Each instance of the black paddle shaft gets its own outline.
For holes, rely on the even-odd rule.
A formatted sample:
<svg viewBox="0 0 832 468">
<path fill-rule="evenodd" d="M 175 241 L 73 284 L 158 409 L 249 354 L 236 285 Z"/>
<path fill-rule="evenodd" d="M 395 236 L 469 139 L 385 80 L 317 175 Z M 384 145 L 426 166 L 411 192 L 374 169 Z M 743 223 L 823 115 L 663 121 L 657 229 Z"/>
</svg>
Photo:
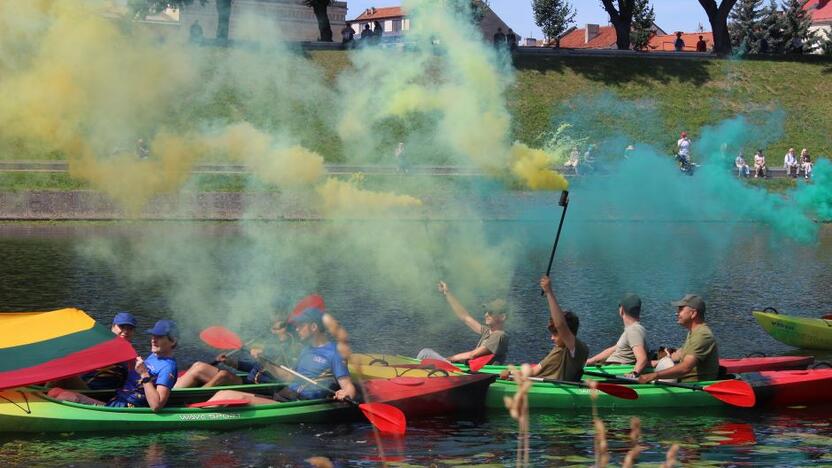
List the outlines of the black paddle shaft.
<svg viewBox="0 0 832 468">
<path fill-rule="evenodd" d="M 554 257 L 561 233 L 561 232 L 569 202 L 568 197 L 568 190 L 562 190 L 560 198 L 558 204 L 563 207 L 562 213 L 558 227 L 555 239 L 548 264 L 546 272 L 546 276 L 550 276 L 551 268 L 553 263 Z M 544 291 L 541 291 L 541 296 L 544 295 Z"/>
</svg>

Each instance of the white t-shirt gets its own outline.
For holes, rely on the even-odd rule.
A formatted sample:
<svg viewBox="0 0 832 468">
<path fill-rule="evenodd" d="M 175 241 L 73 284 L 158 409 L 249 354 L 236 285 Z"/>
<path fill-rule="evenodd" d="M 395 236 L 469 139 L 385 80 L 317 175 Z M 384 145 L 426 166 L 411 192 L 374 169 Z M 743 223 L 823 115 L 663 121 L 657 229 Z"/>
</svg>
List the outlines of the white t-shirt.
<svg viewBox="0 0 832 468">
<path fill-rule="evenodd" d="M 740 168 L 747 165 L 743 157 L 741 156 L 737 156 L 735 163 L 738 168 Z"/>
<path fill-rule="evenodd" d="M 796 156 L 792 153 L 787 153 L 784 157 L 784 166 L 788 167 L 789 166 L 793 166 L 797 165 L 797 161 Z"/>
<path fill-rule="evenodd" d="M 764 166 L 765 164 L 765 157 L 759 154 L 755 154 L 754 161 L 755 159 L 755 165 L 759 167 Z"/>
<path fill-rule="evenodd" d="M 690 150 L 691 140 L 686 137 L 684 138 L 680 138 L 677 143 L 679 150 L 678 154 L 682 156 L 689 156 Z"/>
</svg>

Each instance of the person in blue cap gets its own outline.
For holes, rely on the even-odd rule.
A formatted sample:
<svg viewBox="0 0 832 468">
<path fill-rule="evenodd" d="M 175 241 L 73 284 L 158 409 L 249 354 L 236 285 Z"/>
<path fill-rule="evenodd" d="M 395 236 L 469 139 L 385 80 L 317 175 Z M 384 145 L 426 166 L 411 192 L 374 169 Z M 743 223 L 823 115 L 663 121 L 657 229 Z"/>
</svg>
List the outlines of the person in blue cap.
<svg viewBox="0 0 832 468">
<path fill-rule="evenodd" d="M 301 351 L 294 369 L 298 373 L 316 381 L 319 385 L 313 385 L 272 364 L 266 364 L 272 373 L 281 379 L 291 383 L 275 394 L 273 399 L 266 398 L 243 392 L 228 390 L 219 391 L 209 400 L 245 399 L 254 404 L 273 404 L 275 400 L 280 402 L 298 400 L 305 400 L 326 398 L 331 396 L 338 400 L 355 398 L 356 390 L 351 380 L 346 362 L 339 352 L 335 342 L 331 341 L 324 326 L 324 312 L 318 308 L 308 307 L 300 314 L 292 317 L 291 322 L 294 326 L 300 339 L 305 345 Z"/>
<path fill-rule="evenodd" d="M 109 390 L 121 388 L 125 383 L 129 372 L 134 362 L 129 361 L 93 370 L 78 376 L 68 378 L 47 385 L 72 389 Z M 137 324 L 135 317 L 130 312 L 118 312 L 113 319 L 111 329 L 112 333 L 132 343 L 133 338 Z"/>
<path fill-rule="evenodd" d="M 156 412 L 165 406 L 177 378 L 177 365 L 173 355 L 179 339 L 178 328 L 173 320 L 158 320 L 152 329 L 145 330 L 147 334 L 151 335 L 151 354 L 146 358 L 136 357 L 134 368 L 130 370 L 126 382 L 122 388 L 117 391 L 115 396 L 106 403 L 74 392 L 56 387 L 49 391 L 49 396 L 58 399 L 93 405 L 117 407 L 149 407 Z"/>
</svg>

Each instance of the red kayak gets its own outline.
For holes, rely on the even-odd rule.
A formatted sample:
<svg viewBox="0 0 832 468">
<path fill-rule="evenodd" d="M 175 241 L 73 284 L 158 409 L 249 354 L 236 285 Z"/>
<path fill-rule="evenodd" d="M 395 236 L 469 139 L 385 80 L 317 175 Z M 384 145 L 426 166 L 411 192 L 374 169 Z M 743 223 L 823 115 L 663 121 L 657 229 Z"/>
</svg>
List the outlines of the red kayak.
<svg viewBox="0 0 832 468">
<path fill-rule="evenodd" d="M 408 418 L 438 415 L 444 415 L 475 410 L 484 407 L 486 394 L 489 386 L 499 376 L 491 374 L 473 374 L 441 377 L 399 377 L 391 379 L 375 379 L 363 381 L 365 392 L 365 401 L 390 404 L 402 410 Z"/>
<path fill-rule="evenodd" d="M 751 385 L 756 396 L 757 406 L 784 406 L 803 405 L 815 403 L 829 403 L 832 395 L 832 369 L 825 368 L 821 369 L 795 370 L 751 372 L 739 376 Z"/>
<path fill-rule="evenodd" d="M 796 369 L 805 369 L 814 362 L 814 356 L 774 356 L 770 357 L 751 357 L 732 359 L 720 359 L 720 365 L 726 368 L 728 373 L 732 374 L 763 371 L 789 370 Z"/>
</svg>

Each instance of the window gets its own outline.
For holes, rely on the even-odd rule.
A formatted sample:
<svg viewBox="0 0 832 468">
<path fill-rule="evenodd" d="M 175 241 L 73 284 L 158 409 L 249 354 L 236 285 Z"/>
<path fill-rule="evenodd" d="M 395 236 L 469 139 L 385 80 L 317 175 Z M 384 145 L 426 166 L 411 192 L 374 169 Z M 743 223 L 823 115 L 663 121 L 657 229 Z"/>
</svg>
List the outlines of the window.
<svg viewBox="0 0 832 468">
<path fill-rule="evenodd" d="M 400 19 L 396 19 L 392 20 L 392 31 L 395 32 L 400 32 L 402 29 L 402 20 Z"/>
</svg>

